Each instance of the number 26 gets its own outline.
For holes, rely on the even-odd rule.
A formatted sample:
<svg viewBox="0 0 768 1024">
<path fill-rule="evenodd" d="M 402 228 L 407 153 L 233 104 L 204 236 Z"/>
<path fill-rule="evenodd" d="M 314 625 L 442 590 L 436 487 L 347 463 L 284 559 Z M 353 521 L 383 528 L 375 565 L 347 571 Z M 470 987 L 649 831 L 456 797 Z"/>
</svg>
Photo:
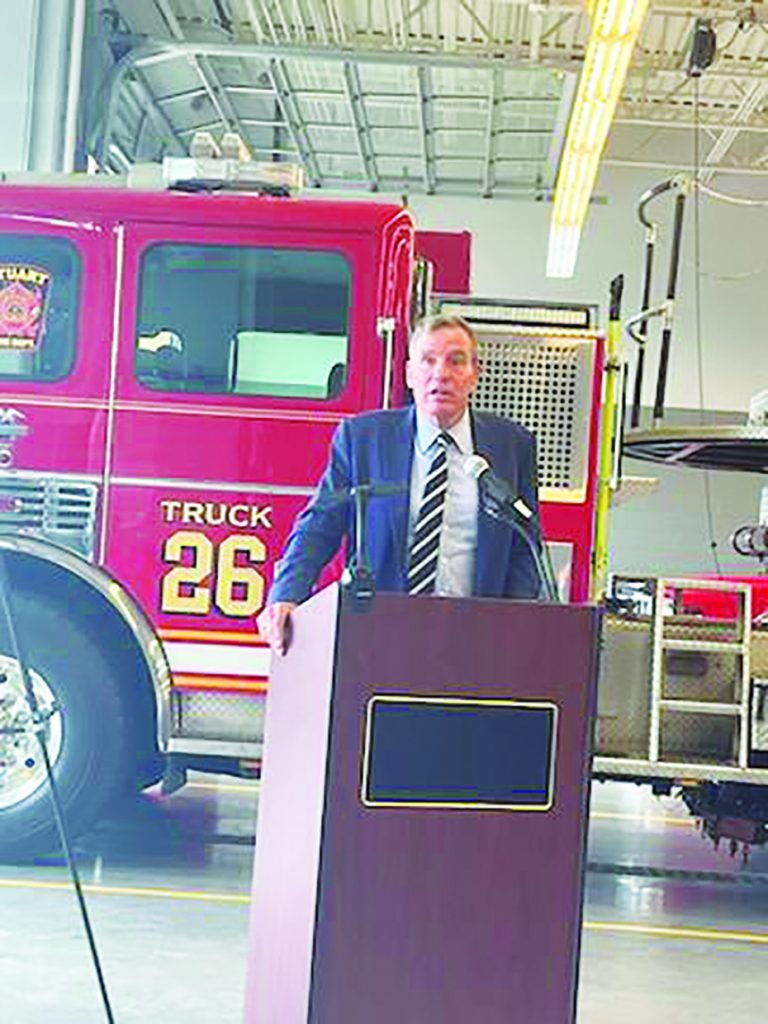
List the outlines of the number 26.
<svg viewBox="0 0 768 1024">
<path fill-rule="evenodd" d="M 217 547 L 206 535 L 198 531 L 180 530 L 168 537 L 164 543 L 162 556 L 165 563 L 177 563 L 162 577 L 161 612 L 203 615 L 210 613 L 213 604 L 224 615 L 236 617 L 251 617 L 261 608 L 264 599 L 265 583 L 263 575 L 253 567 L 253 563 L 263 563 L 267 558 L 266 545 L 256 536 L 235 534 L 228 537 Z M 180 564 L 186 550 L 192 551 L 192 562 L 188 565 Z M 244 565 L 237 562 L 238 553 L 244 553 L 250 564 Z M 215 562 L 215 586 L 210 579 Z"/>
</svg>

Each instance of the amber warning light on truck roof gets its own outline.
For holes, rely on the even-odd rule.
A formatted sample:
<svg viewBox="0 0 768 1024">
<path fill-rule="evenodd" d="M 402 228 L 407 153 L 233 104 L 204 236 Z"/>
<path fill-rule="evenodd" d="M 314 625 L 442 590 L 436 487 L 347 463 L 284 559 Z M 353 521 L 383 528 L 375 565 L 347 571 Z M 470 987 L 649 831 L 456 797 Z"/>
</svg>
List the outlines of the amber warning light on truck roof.
<svg viewBox="0 0 768 1024">
<path fill-rule="evenodd" d="M 191 144 L 189 157 L 166 157 L 163 162 L 163 181 L 167 188 L 190 191 L 250 191 L 269 194 L 290 195 L 296 194 L 303 187 L 303 169 L 300 165 L 286 162 L 259 162 L 251 160 L 249 152 L 235 133 L 226 133 L 219 146 L 208 132 L 200 132 L 195 135 Z"/>
</svg>

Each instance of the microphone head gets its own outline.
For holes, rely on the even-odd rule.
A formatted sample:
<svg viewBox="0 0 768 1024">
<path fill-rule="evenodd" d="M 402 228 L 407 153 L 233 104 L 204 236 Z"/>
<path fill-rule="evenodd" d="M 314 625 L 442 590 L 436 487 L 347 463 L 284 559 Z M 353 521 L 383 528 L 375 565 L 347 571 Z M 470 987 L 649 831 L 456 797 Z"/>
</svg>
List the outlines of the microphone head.
<svg viewBox="0 0 768 1024">
<path fill-rule="evenodd" d="M 463 469 L 465 473 L 473 479 L 478 480 L 482 475 L 490 470 L 490 465 L 487 459 L 476 453 L 466 457 L 463 464 Z"/>
</svg>

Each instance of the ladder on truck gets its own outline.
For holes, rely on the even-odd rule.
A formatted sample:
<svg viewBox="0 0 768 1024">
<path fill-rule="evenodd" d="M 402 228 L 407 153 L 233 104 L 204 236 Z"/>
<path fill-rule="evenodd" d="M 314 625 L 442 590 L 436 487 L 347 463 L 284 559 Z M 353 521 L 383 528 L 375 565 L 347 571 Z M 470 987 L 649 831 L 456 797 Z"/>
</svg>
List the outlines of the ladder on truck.
<svg viewBox="0 0 768 1024">
<path fill-rule="evenodd" d="M 699 716 L 713 715 L 730 717 L 736 720 L 738 733 L 735 762 L 739 768 L 746 769 L 749 761 L 751 680 L 750 657 L 751 629 L 751 590 L 749 584 L 722 580 L 682 579 L 661 577 L 654 580 L 652 607 L 650 722 L 648 745 L 648 760 L 653 763 L 663 763 L 662 724 L 664 715 L 684 713 Z M 705 683 L 696 698 L 670 696 L 668 685 L 668 654 L 684 652 L 733 655 L 737 666 L 732 674 L 730 692 L 725 700 L 707 699 Z M 700 623 L 690 617 L 676 614 L 683 591 L 724 591 L 735 598 L 737 609 L 735 619 L 722 620 L 702 619 Z M 728 639 L 713 639 L 718 634 L 727 633 Z M 685 635 L 697 632 L 704 635 L 698 636 Z"/>
</svg>

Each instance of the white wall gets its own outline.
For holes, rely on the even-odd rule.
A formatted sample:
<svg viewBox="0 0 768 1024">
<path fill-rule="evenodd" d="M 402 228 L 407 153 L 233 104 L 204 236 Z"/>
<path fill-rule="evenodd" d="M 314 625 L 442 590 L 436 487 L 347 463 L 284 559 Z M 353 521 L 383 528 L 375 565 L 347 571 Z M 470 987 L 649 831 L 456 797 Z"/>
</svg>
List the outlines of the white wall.
<svg viewBox="0 0 768 1024">
<path fill-rule="evenodd" d="M 625 273 L 624 313 L 628 316 L 639 308 L 644 257 L 644 232 L 635 212 L 638 199 L 645 189 L 671 175 L 662 172 L 615 169 L 604 170 L 596 191 L 606 201 L 592 205 L 582 239 L 575 277 L 565 282 L 545 278 L 550 204 L 533 202 L 412 196 L 410 203 L 422 228 L 472 231 L 472 293 L 478 296 L 592 302 L 601 305 L 600 323 L 605 325 L 609 281 L 618 273 Z M 702 341 L 704 373 L 704 408 L 746 411 L 749 397 L 768 383 L 768 208 L 739 207 L 701 198 L 700 207 L 702 270 Z M 699 406 L 694 305 L 694 202 L 688 199 L 667 395 L 668 405 L 691 409 Z M 673 204 L 671 193 L 648 206 L 648 215 L 661 221 L 662 238 L 657 248 L 655 298 L 658 303 L 665 297 L 669 254 L 663 240 L 671 235 Z M 761 179 L 730 176 L 713 182 L 717 188 L 742 195 L 757 194 Z M 658 344 L 649 356 L 651 372 L 646 378 L 645 403 L 652 404 Z M 658 321 L 651 339 L 658 340 Z"/>
</svg>

